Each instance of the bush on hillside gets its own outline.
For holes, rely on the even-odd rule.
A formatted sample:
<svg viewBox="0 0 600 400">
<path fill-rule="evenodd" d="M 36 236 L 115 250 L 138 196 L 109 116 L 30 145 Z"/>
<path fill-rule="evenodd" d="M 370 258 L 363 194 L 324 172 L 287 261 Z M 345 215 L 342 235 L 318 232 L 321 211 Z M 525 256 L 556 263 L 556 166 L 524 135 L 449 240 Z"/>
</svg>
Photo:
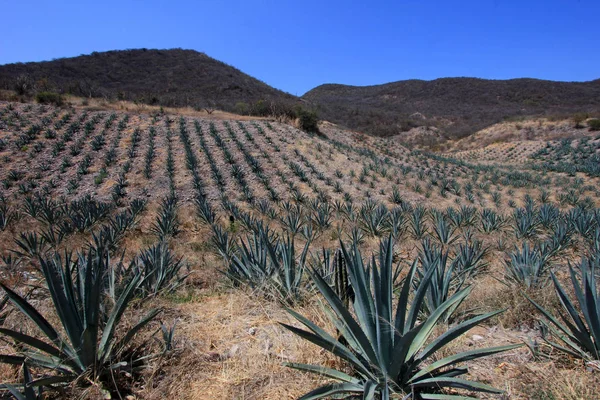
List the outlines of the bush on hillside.
<svg viewBox="0 0 600 400">
<path fill-rule="evenodd" d="M 62 96 L 58 93 L 52 92 L 40 92 L 36 94 L 36 101 L 41 104 L 53 104 L 57 106 L 61 106 L 64 102 L 64 100 Z"/>
<path fill-rule="evenodd" d="M 589 130 L 592 131 L 600 131 L 600 119 L 592 119 L 588 121 Z"/>
<path fill-rule="evenodd" d="M 296 113 L 299 123 L 299 128 L 307 132 L 315 133 L 319 133 L 318 122 L 318 114 L 314 111 L 310 111 L 299 108 Z"/>
</svg>

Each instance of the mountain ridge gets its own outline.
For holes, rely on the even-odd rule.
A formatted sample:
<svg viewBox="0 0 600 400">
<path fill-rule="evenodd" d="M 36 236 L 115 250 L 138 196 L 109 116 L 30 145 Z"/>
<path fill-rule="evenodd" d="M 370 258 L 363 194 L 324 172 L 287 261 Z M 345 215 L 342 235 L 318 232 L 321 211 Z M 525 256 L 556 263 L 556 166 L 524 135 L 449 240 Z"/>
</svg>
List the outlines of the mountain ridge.
<svg viewBox="0 0 600 400">
<path fill-rule="evenodd" d="M 532 78 L 519 78 L 507 80 L 496 80 L 462 77 L 458 78 L 440 78 L 430 81 L 412 79 L 368 86 L 356 86 L 336 84 L 323 84 L 305 93 L 302 98 L 320 105 L 320 111 L 323 117 L 333 122 L 343 124 L 349 128 L 380 136 L 392 136 L 419 126 L 431 126 L 441 129 L 450 138 L 463 137 L 493 124 L 508 119 L 541 116 L 571 115 L 578 112 L 600 114 L 600 80 L 584 82 L 572 82 L 550 81 Z"/>
<path fill-rule="evenodd" d="M 31 77 L 33 81 L 47 80 L 52 88 L 59 91 L 89 97 L 117 97 L 125 99 L 168 106 L 197 106 L 202 107 L 210 105 L 230 110 L 239 102 L 253 103 L 261 100 L 283 102 L 297 102 L 296 97 L 274 88 L 234 67 L 195 50 L 173 49 L 128 49 L 94 53 L 72 57 L 60 58 L 49 61 L 5 64 L 0 66 L 0 86 L 9 89 L 12 82 L 20 76 L 26 75 Z"/>
<path fill-rule="evenodd" d="M 129 100 L 156 105 L 218 108 L 227 111 L 265 115 L 273 111 L 275 106 L 293 116 L 293 107 L 299 104 L 317 110 L 321 118 L 347 128 L 378 136 L 394 136 L 415 128 L 436 128 L 445 139 L 462 138 L 503 120 L 547 116 L 571 116 L 575 113 L 585 113 L 600 117 L 600 79 L 584 82 L 550 81 L 536 78 L 488 79 L 468 77 L 448 77 L 429 80 L 413 79 L 363 86 L 328 83 L 317 86 L 299 97 L 274 88 L 236 68 L 195 50 L 173 49 L 128 49 L 106 51 L 39 62 L 16 63 L 0 65 L 0 88 L 11 89 L 17 80 L 24 77 L 39 90 L 50 90 L 82 96 Z"/>
</svg>

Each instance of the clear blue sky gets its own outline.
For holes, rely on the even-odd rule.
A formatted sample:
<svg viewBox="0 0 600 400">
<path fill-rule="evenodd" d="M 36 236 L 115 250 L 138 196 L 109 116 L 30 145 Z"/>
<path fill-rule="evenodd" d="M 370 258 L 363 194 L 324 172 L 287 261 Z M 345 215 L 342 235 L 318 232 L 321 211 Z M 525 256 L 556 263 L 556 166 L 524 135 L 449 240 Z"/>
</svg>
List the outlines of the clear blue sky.
<svg viewBox="0 0 600 400">
<path fill-rule="evenodd" d="M 270 1 L 238 1 L 126 1 L 23 1 L 1 0 L 2 22 L 0 26 L 0 64 L 47 60 L 115 49 L 180 47 L 204 52 L 278 88 L 299 95 L 323 82 L 365 85 L 415 78 L 426 80 L 450 76 L 469 76 L 499 79 L 526 77 L 557 80 L 582 81 L 600 78 L 600 0 L 539 0 L 419 1 L 415 0 L 377 1 Z"/>
</svg>

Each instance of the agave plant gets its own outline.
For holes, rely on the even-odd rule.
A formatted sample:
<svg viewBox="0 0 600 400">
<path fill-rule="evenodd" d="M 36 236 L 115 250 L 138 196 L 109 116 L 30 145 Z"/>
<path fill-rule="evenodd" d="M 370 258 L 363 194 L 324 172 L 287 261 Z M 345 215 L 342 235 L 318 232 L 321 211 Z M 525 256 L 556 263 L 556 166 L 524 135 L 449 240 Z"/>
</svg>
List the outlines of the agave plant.
<svg viewBox="0 0 600 400">
<path fill-rule="evenodd" d="M 1 201 L 0 202 L 0 231 L 4 231 L 11 223 L 13 221 L 16 219 L 16 213 L 10 209 L 10 207 L 5 203 Z"/>
<path fill-rule="evenodd" d="M 539 220 L 542 227 L 546 229 L 551 229 L 559 220 L 560 215 L 560 211 L 557 207 L 549 203 L 545 203 L 540 206 L 538 213 Z"/>
<path fill-rule="evenodd" d="M 297 234 L 302 228 L 305 225 L 301 207 L 297 204 L 293 205 L 290 205 L 289 211 L 284 216 L 280 217 L 281 224 L 293 235 Z M 311 226 L 313 224 L 308 224 Z"/>
<path fill-rule="evenodd" d="M 135 268 L 143 278 L 139 286 L 144 296 L 149 295 L 155 296 L 160 293 L 166 293 L 173 292 L 182 284 L 189 274 L 180 275 L 180 271 L 184 264 L 181 258 L 177 258 L 171 251 L 164 241 L 142 252 L 138 258 L 138 263 L 135 263 Z"/>
<path fill-rule="evenodd" d="M 12 251 L 20 257 L 32 258 L 34 259 L 40 256 L 44 255 L 48 248 L 47 244 L 42 235 L 38 236 L 37 232 L 24 232 L 19 234 L 19 237 L 14 239 L 15 244 L 18 246 L 18 249 Z"/>
<path fill-rule="evenodd" d="M 594 214 L 582 209 L 578 207 L 572 209 L 567 213 L 566 218 L 567 221 L 574 231 L 581 235 L 583 238 L 588 238 L 593 231 L 594 227 L 595 227 Z"/>
<path fill-rule="evenodd" d="M 327 229 L 331 225 L 332 219 L 332 209 L 331 205 L 327 202 L 319 202 L 318 206 L 315 207 L 313 211 L 310 215 L 310 221 L 315 225 L 318 230 L 323 230 Z"/>
<path fill-rule="evenodd" d="M 468 275 L 464 273 L 459 273 L 456 262 L 448 263 L 448 251 L 432 245 L 427 238 L 422 243 L 422 248 L 419 254 L 418 260 L 421 264 L 421 268 L 416 270 L 418 279 L 415 283 L 416 287 L 419 285 L 418 280 L 430 275 L 430 284 L 427 290 L 423 307 L 423 311 L 425 315 L 431 315 L 432 311 L 436 310 L 447 300 L 466 285 L 466 279 Z M 458 302 L 453 306 L 442 316 L 442 322 L 449 322 L 460 302 Z"/>
<path fill-rule="evenodd" d="M 165 198 L 164 198 L 161 204 L 161 209 L 151 227 L 151 231 L 155 234 L 162 240 L 168 236 L 175 236 L 179 231 L 179 223 L 177 215 L 177 198 L 170 196 Z"/>
<path fill-rule="evenodd" d="M 521 345 L 514 345 L 472 350 L 434 360 L 435 354 L 474 326 L 498 314 L 494 312 L 472 318 L 457 325 L 436 338 L 432 336 L 443 314 L 467 297 L 470 289 L 464 289 L 456 293 L 424 320 L 418 321 L 426 290 L 430 283 L 431 274 L 424 275 L 411 297 L 417 265 L 413 264 L 402 286 L 397 303 L 394 298 L 393 265 L 393 242 L 391 238 L 381 244 L 378 264 L 375 257 L 365 266 L 357 244 L 353 245 L 353 252 L 348 252 L 342 243 L 342 251 L 347 262 L 348 274 L 356 296 L 353 305 L 354 316 L 323 278 L 315 271 L 310 272 L 315 284 L 325 299 L 330 309 L 328 316 L 340 333 L 339 340 L 306 318 L 292 310 L 287 310 L 309 330 L 303 330 L 287 324 L 281 324 L 294 333 L 341 358 L 351 366 L 350 373 L 322 366 L 293 363 L 286 364 L 293 368 L 322 375 L 337 381 L 320 387 L 304 395 L 300 399 L 320 399 L 342 394 L 361 395 L 363 399 L 389 399 L 396 394 L 426 399 L 451 398 L 441 392 L 445 388 L 455 388 L 478 392 L 502 393 L 487 385 L 458 378 L 469 371 L 460 363 L 516 348 Z"/>
<path fill-rule="evenodd" d="M 433 232 L 436 238 L 440 244 L 445 245 L 449 245 L 455 242 L 458 238 L 458 236 L 454 234 L 456 229 L 453 225 L 448 223 L 444 214 L 438 211 L 433 211 Z"/>
<path fill-rule="evenodd" d="M 276 290 L 283 301 L 292 302 L 301 298 L 303 285 L 303 279 L 306 263 L 306 259 L 311 241 L 307 241 L 298 259 L 296 257 L 295 244 L 292 236 L 288 236 L 282 241 L 274 244 L 268 240 L 265 242 L 271 264 L 270 268 L 274 273 L 273 282 Z"/>
<path fill-rule="evenodd" d="M 489 247 L 483 247 L 482 242 L 475 240 L 469 240 L 464 245 L 459 243 L 455 256 L 454 262 L 459 273 L 467 275 L 471 277 L 475 275 L 487 266 L 487 263 L 483 260 L 488 251 Z"/>
<path fill-rule="evenodd" d="M 107 292 L 106 276 L 110 268 L 110 260 L 107 254 L 97 254 L 90 250 L 86 256 L 82 255 L 74 261 L 71 254 L 65 253 L 64 258 L 57 254 L 49 259 L 39 259 L 60 324 L 59 330 L 47 320 L 25 299 L 2 283 L 0 285 L 14 306 L 35 323 L 48 340 L 46 341 L 23 333 L 19 330 L 0 328 L 0 334 L 11 338 L 21 345 L 17 355 L 0 355 L 0 362 L 22 365 L 26 360 L 29 365 L 51 370 L 53 374 L 34 381 L 29 385 L 38 386 L 71 382 L 86 374 L 108 386 L 112 386 L 114 371 L 121 370 L 130 373 L 143 366 L 143 357 L 136 358 L 134 350 L 130 347 L 132 338 L 159 314 L 159 310 L 152 310 L 139 322 L 126 332 L 124 336 L 117 338 L 116 329 L 141 280 L 141 274 L 134 275 L 123 290 L 112 307 L 104 300 Z M 66 336 L 58 332 L 64 331 Z"/>
<path fill-rule="evenodd" d="M 483 209 L 480 214 L 481 227 L 480 230 L 486 233 L 491 233 L 500 230 L 504 225 L 504 221 L 503 217 L 499 215 L 494 211 L 490 209 Z"/>
<path fill-rule="evenodd" d="M 392 188 L 392 193 L 390 197 L 390 201 L 395 204 L 401 204 L 405 201 L 404 200 L 397 186 L 394 185 Z"/>
<path fill-rule="evenodd" d="M 240 284 L 245 283 L 254 288 L 259 288 L 263 287 L 272 274 L 271 266 L 268 261 L 268 254 L 266 242 L 269 240 L 263 235 L 257 234 L 248 237 L 245 243 L 241 238 L 236 254 L 232 254 L 228 261 L 228 268 L 224 273 L 232 280 L 234 284 Z"/>
<path fill-rule="evenodd" d="M 221 225 L 217 224 L 210 225 L 214 234 L 211 237 L 211 244 L 218 253 L 223 257 L 226 262 L 230 259 L 233 253 L 233 248 L 234 240 L 227 230 L 223 229 Z"/>
<path fill-rule="evenodd" d="M 600 268 L 599 260 L 593 260 L 583 257 L 578 268 L 580 272 L 579 280 L 575 268 L 569 265 L 571 282 L 577 305 L 569 296 L 552 272 L 551 276 L 557 295 L 563 307 L 562 311 L 557 318 L 537 303 L 530 299 L 533 304 L 543 315 L 547 320 L 542 322 L 560 343 L 547 340 L 553 347 L 572 356 L 589 361 L 600 360 L 600 297 L 596 281 L 598 268 Z"/>
<path fill-rule="evenodd" d="M 371 207 L 366 203 L 360 210 L 360 217 L 359 222 L 362 230 L 369 235 L 377 237 L 383 235 L 388 228 L 390 215 L 389 211 L 382 203 L 375 207 Z"/>
<path fill-rule="evenodd" d="M 427 232 L 427 228 L 425 222 L 425 208 L 421 206 L 416 206 L 412 211 L 411 216 L 409 221 L 410 225 L 409 226 L 412 234 L 415 239 L 422 239 Z"/>
<path fill-rule="evenodd" d="M 208 224 L 214 224 L 216 215 L 214 211 L 208 202 L 204 197 L 199 197 L 195 199 L 197 214 L 202 221 Z"/>
<path fill-rule="evenodd" d="M 525 208 L 515 208 L 513 215 L 513 229 L 518 240 L 519 239 L 526 238 L 530 238 L 534 236 L 537 232 L 539 227 L 539 220 L 534 210 L 530 206 Z"/>
<path fill-rule="evenodd" d="M 521 249 L 516 248 L 509 254 L 509 258 L 505 260 L 505 280 L 509 283 L 516 284 L 528 288 L 539 288 L 543 286 L 548 282 L 548 278 L 547 274 L 549 266 L 547 255 L 542 253 L 538 246 L 531 248 L 527 242 L 524 242 Z"/>
<path fill-rule="evenodd" d="M 63 207 L 62 213 L 63 212 L 75 230 L 82 232 L 90 228 L 99 221 L 108 215 L 111 210 L 110 204 L 95 201 L 89 194 L 81 199 L 73 201 L 67 206 Z"/>
</svg>

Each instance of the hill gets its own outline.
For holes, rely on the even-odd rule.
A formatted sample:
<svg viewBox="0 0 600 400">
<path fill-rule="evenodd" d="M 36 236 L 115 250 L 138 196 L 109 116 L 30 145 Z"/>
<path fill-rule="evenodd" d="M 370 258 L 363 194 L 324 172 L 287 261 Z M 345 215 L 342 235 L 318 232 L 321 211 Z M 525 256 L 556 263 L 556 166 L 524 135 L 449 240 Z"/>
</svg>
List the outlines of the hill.
<svg viewBox="0 0 600 400">
<path fill-rule="evenodd" d="M 443 373 L 469 374 L 467 379 L 510 390 L 510 399 L 600 399 L 600 382 L 595 363 L 577 359 L 570 341 L 561 349 L 539 326 L 545 317 L 528 298 L 562 321 L 569 317 L 549 280 L 556 278 L 570 295 L 576 290 L 570 278 L 586 282 L 589 300 L 575 303 L 571 309 L 584 316 L 581 307 L 598 298 L 589 282 L 570 274 L 593 274 L 600 252 L 600 136 L 583 129 L 577 139 L 552 138 L 553 126 L 546 139 L 522 137 L 481 147 L 487 136 L 473 135 L 481 145 L 448 154 L 411 151 L 393 140 L 342 130 L 332 124 L 322 123 L 323 135 L 314 135 L 266 118 L 222 119 L 220 113 L 193 115 L 165 107 L 163 112 L 100 108 L 101 104 L 55 106 L 0 101 L 0 292 L 1 341 L 0 382 L 35 381 L 53 398 L 129 398 L 152 400 L 168 398 L 205 399 L 294 399 L 345 374 L 362 380 L 354 355 L 343 359 L 336 350 L 355 340 L 344 315 L 363 319 L 353 306 L 342 304 L 339 282 L 356 293 L 355 302 L 376 304 L 374 317 L 393 327 L 394 321 L 379 310 L 393 310 L 406 294 L 410 299 L 411 331 L 432 336 L 403 335 L 401 340 L 423 354 L 435 340 L 441 348 L 418 366 L 399 358 L 408 374 L 427 373 L 436 360 L 461 361 L 460 366 L 449 365 Z M 314 376 L 290 367 L 306 362 L 327 368 L 344 368 L 345 372 Z M 364 333 L 366 346 L 394 351 L 373 335 Z M 466 380 L 450 392 L 441 383 L 433 389 L 441 398 L 469 386 Z M 526 346 L 499 353 L 497 345 L 538 343 L 533 350 Z M 107 348 L 111 358 L 101 363 L 89 356 Z M 298 334 L 300 321 L 323 340 Z M 7 365 L 25 361 L 33 368 Z"/>
<path fill-rule="evenodd" d="M 47 87 L 80 96 L 117 98 L 167 106 L 193 106 L 202 107 L 210 105 L 227 110 L 232 110 L 237 102 L 243 102 L 251 104 L 261 100 L 277 102 L 296 102 L 295 97 L 274 88 L 246 74 L 235 68 L 197 51 L 180 49 L 160 50 L 135 49 L 131 50 L 100 52 L 69 58 L 62 58 L 44 62 L 15 63 L 0 66 L 0 88 L 13 89 L 16 80 L 20 77 L 25 77 L 40 89 Z"/>
<path fill-rule="evenodd" d="M 103 52 L 43 62 L 15 63 L 0 66 L 0 89 L 14 89 L 16 82 L 23 80 L 27 86 L 36 90 L 52 90 L 79 96 L 127 100 L 162 106 L 191 106 L 197 108 L 208 107 L 245 114 L 265 115 L 274 113 L 273 105 L 279 106 L 275 112 L 293 116 L 293 106 L 299 103 L 318 109 L 321 118 L 351 129 L 382 137 L 397 136 L 403 143 L 431 145 L 450 139 L 462 138 L 501 121 L 533 116 L 569 116 L 579 112 L 600 115 L 600 80 L 588 82 L 556 82 L 532 79 L 490 80 L 471 78 L 444 78 L 431 81 L 410 80 L 365 87 L 331 84 L 318 86 L 299 98 L 274 88 L 226 64 L 197 51 L 177 49 L 163 50 L 136 49 Z"/>
<path fill-rule="evenodd" d="M 362 87 L 336 84 L 327 84 L 316 87 L 302 96 L 305 100 L 318 104 L 323 118 L 350 128 L 381 136 L 389 136 L 421 126 L 434 126 L 440 129 L 446 138 L 463 137 L 503 120 L 529 116 L 570 115 L 577 112 L 600 113 L 600 80 L 588 82 L 560 82 L 532 79 L 488 80 L 472 78 L 444 78 L 431 81 L 413 80 L 401 81 L 379 85 Z"/>
</svg>

